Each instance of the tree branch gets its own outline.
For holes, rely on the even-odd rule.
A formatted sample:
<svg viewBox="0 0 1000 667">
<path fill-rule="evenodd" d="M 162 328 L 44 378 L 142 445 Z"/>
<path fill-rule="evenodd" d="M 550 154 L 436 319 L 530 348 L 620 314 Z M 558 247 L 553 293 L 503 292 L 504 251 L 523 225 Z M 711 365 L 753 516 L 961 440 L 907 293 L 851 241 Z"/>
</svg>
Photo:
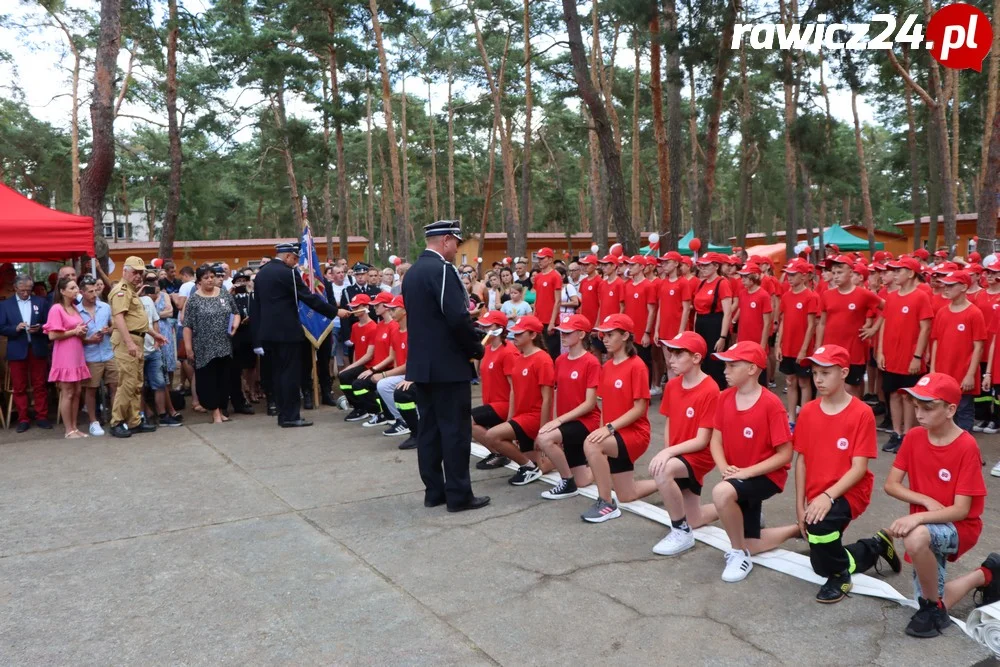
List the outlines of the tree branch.
<svg viewBox="0 0 1000 667">
<path fill-rule="evenodd" d="M 936 108 L 938 103 L 917 83 L 913 79 L 907 70 L 903 68 L 896 58 L 892 50 L 887 50 L 887 55 L 891 63 L 904 79 L 906 83 L 916 94 L 922 98 L 929 107 Z"/>
<path fill-rule="evenodd" d="M 128 89 L 135 59 L 135 49 L 127 49 L 130 55 L 126 73 L 114 107 L 114 116 L 117 117 L 118 115 Z"/>
</svg>

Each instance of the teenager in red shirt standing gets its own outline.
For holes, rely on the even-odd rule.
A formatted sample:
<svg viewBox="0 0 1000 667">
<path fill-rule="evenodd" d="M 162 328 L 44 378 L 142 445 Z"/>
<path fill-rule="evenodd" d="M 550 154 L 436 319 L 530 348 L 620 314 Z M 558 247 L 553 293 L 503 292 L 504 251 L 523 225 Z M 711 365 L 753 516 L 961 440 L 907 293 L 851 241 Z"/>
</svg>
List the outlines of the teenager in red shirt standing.
<svg viewBox="0 0 1000 667">
<path fill-rule="evenodd" d="M 780 371 L 786 376 L 787 398 L 787 413 L 790 425 L 794 429 L 797 408 L 812 400 L 812 386 L 809 368 L 801 363 L 812 351 L 819 301 L 815 293 L 807 287 L 812 271 L 812 266 L 803 260 L 795 260 L 784 267 L 790 286 L 781 296 L 779 310 L 779 325 L 776 343 Z"/>
<path fill-rule="evenodd" d="M 929 297 L 917 287 L 917 274 L 920 265 L 913 257 L 902 257 L 888 264 L 899 288 L 885 295 L 884 321 L 878 335 L 877 362 L 883 373 L 883 388 L 889 399 L 889 410 L 893 432 L 882 451 L 894 453 L 900 448 L 904 434 L 916 424 L 912 403 L 904 399 L 899 390 L 914 386 L 921 375 L 923 368 L 923 360 L 927 355 L 933 315 Z"/>
<path fill-rule="evenodd" d="M 645 259 L 642 255 L 635 255 L 626 260 L 631 280 L 622 287 L 623 313 L 634 322 L 633 337 L 638 355 L 647 368 L 647 372 L 651 375 L 652 371 L 651 345 L 656 313 L 656 292 L 654 286 L 644 275 Z"/>
<path fill-rule="evenodd" d="M 660 258 L 664 271 L 658 293 L 658 302 L 656 322 L 654 327 L 658 341 L 666 341 L 687 330 L 691 312 L 691 303 L 694 284 L 680 275 L 682 257 L 677 251 L 670 251 Z M 663 347 L 664 361 L 669 365 L 671 356 L 669 348 Z"/>
<path fill-rule="evenodd" d="M 980 394 L 981 380 L 979 363 L 982 357 L 986 331 L 985 321 L 981 311 L 966 298 L 966 292 L 972 280 L 965 271 L 953 271 L 939 277 L 943 294 L 952 303 L 938 311 L 934 318 L 931 335 L 932 341 L 930 368 L 931 373 L 942 373 L 952 376 L 960 385 L 963 395 L 955 415 L 955 423 L 971 433 L 974 425 L 974 396 Z"/>
<path fill-rule="evenodd" d="M 759 264 L 749 263 L 737 273 L 742 280 L 742 289 L 737 296 L 737 312 L 734 318 L 739 324 L 737 335 L 737 342 L 752 341 L 760 344 L 766 351 L 771 333 L 773 317 L 771 294 L 761 287 L 762 273 Z M 762 386 L 767 386 L 767 369 L 757 377 Z"/>
<path fill-rule="evenodd" d="M 623 305 L 622 291 L 626 282 L 617 276 L 619 261 L 618 257 L 608 254 L 599 260 L 599 268 L 603 275 L 598 287 L 599 314 L 595 322 L 599 322 L 611 315 L 621 313 Z M 592 345 L 599 358 L 607 352 L 600 337 L 595 334 L 592 338 Z"/>
<path fill-rule="evenodd" d="M 560 296 L 562 291 L 563 281 L 558 271 L 554 270 L 554 254 L 551 248 L 540 248 L 537 254 L 540 272 L 533 277 L 533 288 L 535 293 L 534 314 L 542 323 L 545 346 L 553 360 L 560 354 L 559 335 L 554 329 L 558 321 Z"/>
<path fill-rule="evenodd" d="M 864 342 L 878 331 L 868 321 L 869 310 L 882 307 L 882 299 L 864 288 L 856 286 L 852 279 L 852 262 L 846 256 L 835 256 L 828 261 L 832 264 L 831 289 L 826 290 L 820 298 L 820 321 L 817 327 L 816 346 L 832 344 L 842 346 L 851 353 L 851 371 L 846 379 L 851 394 L 860 397 L 862 393 L 868 348 Z"/>
<path fill-rule="evenodd" d="M 600 307 L 599 295 L 602 277 L 598 270 L 598 260 L 596 255 L 587 255 L 579 260 L 579 264 L 584 267 L 585 275 L 581 280 L 579 286 L 581 305 L 578 312 L 592 322 L 597 321 Z"/>
<path fill-rule="evenodd" d="M 584 441 L 584 451 L 598 489 L 598 499 L 581 517 L 585 522 L 598 523 L 619 517 L 621 513 L 616 500 L 612 495 L 613 487 L 620 502 L 630 502 L 657 491 L 653 480 L 634 480 L 634 462 L 649 448 L 650 428 L 647 412 L 649 399 L 649 380 L 646 365 L 638 358 L 632 338 L 635 323 L 625 314 L 610 315 L 596 329 L 604 334 L 604 342 L 610 357 L 602 368 L 598 397 L 602 400 L 602 426 L 591 432 Z"/>
<path fill-rule="evenodd" d="M 670 352 L 670 364 L 675 377 L 666 384 L 659 411 L 667 417 L 664 435 L 664 447 L 650 462 L 649 469 L 671 520 L 671 531 L 652 548 L 657 555 L 675 555 L 694 547 L 693 529 L 712 522 L 719 518 L 713 504 L 702 505 L 700 499 L 704 476 L 716 466 L 709 446 L 711 439 L 720 391 L 713 379 L 701 371 L 701 362 L 707 354 L 707 345 L 699 335 L 689 331 L 662 342 Z"/>
<path fill-rule="evenodd" d="M 508 318 L 502 311 L 488 311 L 477 321 L 477 325 L 485 330 L 491 336 L 479 365 L 483 404 L 472 409 L 472 435 L 475 440 L 485 446 L 488 430 L 504 423 L 508 416 L 510 404 L 512 362 L 520 353 L 515 345 L 507 340 Z M 492 452 L 485 458 L 476 463 L 476 469 L 486 470 L 504 467 L 511 461 L 507 458 Z"/>
<path fill-rule="evenodd" d="M 561 343 L 568 349 L 555 361 L 555 414 L 552 420 L 542 426 L 535 443 L 552 463 L 562 479 L 555 487 L 541 494 L 543 498 L 556 500 L 576 496 L 581 486 L 587 486 L 593 482 L 584 451 L 584 442 L 588 435 L 600 426 L 600 410 L 597 405 L 597 394 L 601 370 L 600 362 L 585 349 L 592 329 L 591 323 L 583 315 L 576 314 L 565 317 L 557 328 L 561 335 Z"/>
<path fill-rule="evenodd" d="M 700 279 L 693 292 L 692 303 L 695 314 L 694 331 L 700 335 L 708 344 L 710 352 L 725 350 L 727 343 L 727 335 L 730 330 L 734 307 L 734 297 L 729 281 L 719 275 L 719 268 L 729 260 L 725 256 L 709 251 L 698 259 Z M 711 356 L 702 363 L 702 370 L 715 379 L 721 390 L 726 386 L 723 364 Z"/>
</svg>

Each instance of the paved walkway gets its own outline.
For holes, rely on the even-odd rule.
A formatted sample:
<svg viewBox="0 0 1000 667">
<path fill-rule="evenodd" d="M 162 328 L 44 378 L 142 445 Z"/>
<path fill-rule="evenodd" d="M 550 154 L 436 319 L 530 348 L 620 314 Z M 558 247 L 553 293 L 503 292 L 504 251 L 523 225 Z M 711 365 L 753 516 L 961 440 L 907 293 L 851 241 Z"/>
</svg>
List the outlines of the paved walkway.
<svg viewBox="0 0 1000 667">
<path fill-rule="evenodd" d="M 828 608 L 813 602 L 814 586 L 758 567 L 741 585 L 722 583 L 722 553 L 703 545 L 675 559 L 656 558 L 649 549 L 663 534 L 662 527 L 632 515 L 595 527 L 578 520 L 588 500 L 544 501 L 537 495 L 546 487 L 510 488 L 506 471 L 474 472 L 475 489 L 494 498 L 489 509 L 455 515 L 424 508 L 414 452 L 399 452 L 395 441 L 342 421 L 343 412 L 329 408 L 309 413 L 318 423 L 312 429 L 280 430 L 265 416 L 242 417 L 220 427 L 198 422 L 204 417 L 187 413 L 188 426 L 124 440 L 105 438 L 68 441 L 34 429 L 22 436 L 0 432 L 0 664 L 345 664 L 356 665 L 601 664 L 654 665 L 688 663 L 890 665 L 923 663 L 970 665 L 988 659 L 987 652 L 954 628 L 935 640 L 915 640 L 902 634 L 910 612 L 892 603 L 857 596 Z M 977 565 L 990 547 L 1000 548 L 997 507 L 1000 485 L 990 477 L 986 532 L 980 545 L 953 569 L 960 573 Z M 905 508 L 879 493 L 870 511 L 849 530 L 849 537 L 869 534 Z M 765 503 L 769 525 L 792 519 L 791 495 Z M 1000 454 L 1000 438 L 985 439 L 984 454 L 991 464 Z M 898 590 L 910 592 L 909 573 L 891 578 Z M 890 463 L 885 455 L 875 465 L 879 486 Z M 954 613 L 963 618 L 972 607 L 968 602 Z M 654 432 L 662 434 L 662 419 L 654 419 Z"/>
</svg>

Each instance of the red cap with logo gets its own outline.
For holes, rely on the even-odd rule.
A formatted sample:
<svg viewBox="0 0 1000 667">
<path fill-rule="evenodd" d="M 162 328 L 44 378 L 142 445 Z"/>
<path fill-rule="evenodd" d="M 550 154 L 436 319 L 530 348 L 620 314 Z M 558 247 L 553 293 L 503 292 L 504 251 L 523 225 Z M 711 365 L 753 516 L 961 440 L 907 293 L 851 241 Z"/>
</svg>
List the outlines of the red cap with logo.
<svg viewBox="0 0 1000 667">
<path fill-rule="evenodd" d="M 853 265 L 852 270 L 855 273 L 859 274 L 863 279 L 867 280 L 870 274 L 870 270 L 868 266 L 859 262 Z"/>
<path fill-rule="evenodd" d="M 981 274 L 983 271 L 983 267 L 978 263 L 973 262 L 967 265 L 965 269 L 968 273 L 973 274 Z"/>
<path fill-rule="evenodd" d="M 705 358 L 707 351 L 707 344 L 702 336 L 692 331 L 685 331 L 668 340 L 661 340 L 661 343 L 666 347 L 673 350 L 685 350 L 694 354 L 698 354 Z"/>
<path fill-rule="evenodd" d="M 946 259 L 948 258 L 950 254 L 948 250 L 944 249 L 940 249 L 934 253 L 934 256 L 940 258 Z"/>
<path fill-rule="evenodd" d="M 923 401 L 941 400 L 949 404 L 956 405 L 960 403 L 962 396 L 960 385 L 952 376 L 941 373 L 929 373 L 919 379 L 914 387 L 901 389 L 898 392 L 906 392 L 918 400 Z"/>
<path fill-rule="evenodd" d="M 618 265 L 620 262 L 620 258 L 611 254 L 607 254 L 598 261 L 599 264 L 607 264 Z"/>
<path fill-rule="evenodd" d="M 980 253 L 976 251 L 970 252 L 968 258 L 970 262 L 976 263 L 980 263 L 982 261 L 982 257 Z"/>
<path fill-rule="evenodd" d="M 728 264 L 728 257 L 716 252 L 707 252 L 700 256 L 696 263 L 704 265 L 709 263 Z"/>
<path fill-rule="evenodd" d="M 544 248 L 539 249 L 536 254 L 538 258 L 544 258 L 542 257 L 552 258 L 554 257 L 554 253 L 552 249 L 547 247 L 542 247 Z"/>
<path fill-rule="evenodd" d="M 738 274 L 742 276 L 753 275 L 761 275 L 762 271 L 759 265 L 751 262 L 746 264 L 745 266 L 738 271 Z"/>
<path fill-rule="evenodd" d="M 579 259 L 579 264 L 591 264 L 595 265 L 598 264 L 598 259 L 596 255 L 587 255 Z"/>
<path fill-rule="evenodd" d="M 795 259 L 784 266 L 784 272 L 789 273 L 800 274 L 813 273 L 812 265 L 802 259 Z"/>
<path fill-rule="evenodd" d="M 831 344 L 819 347 L 808 357 L 801 362 L 803 366 L 807 366 L 811 363 L 826 367 L 836 366 L 846 368 L 850 367 L 850 353 L 844 348 L 840 346 Z"/>
<path fill-rule="evenodd" d="M 959 266 L 953 262 L 942 262 L 942 263 L 933 268 L 931 272 L 933 274 L 945 274 L 953 272 L 959 270 Z"/>
<path fill-rule="evenodd" d="M 508 319 L 505 313 L 498 310 L 492 310 L 483 314 L 476 322 L 480 327 L 506 327 L 508 324 Z"/>
<path fill-rule="evenodd" d="M 773 266 L 773 262 L 771 258 L 767 256 L 763 256 L 753 255 L 750 259 L 760 265 L 768 265 Z"/>
<path fill-rule="evenodd" d="M 544 328 L 542 323 L 536 316 L 526 315 L 517 319 L 514 324 L 509 330 L 512 333 L 518 334 L 516 333 L 530 332 L 541 333 Z"/>
<path fill-rule="evenodd" d="M 831 265 L 834 264 L 843 264 L 848 265 L 853 267 L 855 263 L 852 258 L 846 255 L 841 255 L 837 254 L 827 258 L 826 263 Z"/>
<path fill-rule="evenodd" d="M 907 256 L 901 256 L 900 258 L 888 261 L 888 268 L 893 269 L 909 269 L 916 273 L 919 272 L 921 267 L 919 262 L 916 258 Z"/>
<path fill-rule="evenodd" d="M 767 357 L 766 353 L 759 343 L 752 341 L 740 341 L 723 352 L 712 354 L 717 359 L 724 362 L 734 362 L 741 361 L 750 363 L 755 365 L 762 369 L 767 368 Z"/>
<path fill-rule="evenodd" d="M 385 291 L 381 291 L 372 301 L 373 304 L 378 305 L 387 305 L 392 302 L 393 295 L 389 292 Z"/>
<path fill-rule="evenodd" d="M 669 251 L 664 255 L 659 258 L 660 261 L 671 261 L 682 262 L 682 256 L 679 252 L 675 251 Z"/>
<path fill-rule="evenodd" d="M 682 256 L 681 259 L 681 263 L 689 267 L 691 267 L 694 263 L 691 257 L 689 256 Z"/>
<path fill-rule="evenodd" d="M 968 272 L 959 270 L 950 272 L 940 277 L 939 280 L 942 284 L 949 285 L 961 284 L 969 287 L 973 283 L 970 275 Z"/>
<path fill-rule="evenodd" d="M 581 314 L 571 314 L 563 317 L 556 329 L 561 332 L 568 333 L 577 331 L 589 333 L 592 329 L 592 325 L 588 318 Z"/>
<path fill-rule="evenodd" d="M 370 297 L 366 294 L 358 294 L 353 297 L 349 303 L 349 307 L 357 309 L 364 307 L 370 306 L 372 302 Z"/>
<path fill-rule="evenodd" d="M 626 264 L 635 265 L 637 264 L 641 265 L 645 265 L 645 258 L 641 255 L 636 254 L 624 260 Z"/>
<path fill-rule="evenodd" d="M 922 261 L 928 260 L 930 255 L 928 250 L 924 248 L 919 248 L 913 252 L 913 256 Z"/>
<path fill-rule="evenodd" d="M 616 313 L 608 316 L 599 324 L 595 328 L 596 331 L 603 332 L 608 332 L 616 330 L 620 330 L 630 332 L 634 330 L 634 323 L 631 317 L 622 313 Z"/>
<path fill-rule="evenodd" d="M 390 308 L 396 309 L 397 308 L 405 308 L 404 301 L 402 295 L 395 295 L 387 305 Z"/>
</svg>

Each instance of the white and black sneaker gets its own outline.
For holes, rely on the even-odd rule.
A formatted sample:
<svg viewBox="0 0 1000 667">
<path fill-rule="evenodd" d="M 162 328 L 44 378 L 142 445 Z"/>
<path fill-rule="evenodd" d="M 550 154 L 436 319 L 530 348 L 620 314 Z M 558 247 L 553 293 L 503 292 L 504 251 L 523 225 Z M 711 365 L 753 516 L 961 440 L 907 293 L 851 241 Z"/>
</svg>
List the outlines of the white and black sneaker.
<svg viewBox="0 0 1000 667">
<path fill-rule="evenodd" d="M 508 480 L 510 485 L 521 486 L 526 485 L 540 478 L 542 475 L 540 468 L 533 464 L 529 464 L 520 466 L 515 474 Z"/>
<path fill-rule="evenodd" d="M 984 420 L 975 422 L 973 428 L 973 432 L 983 432 L 984 428 L 987 424 L 989 420 Z"/>
<path fill-rule="evenodd" d="M 402 435 L 407 435 L 411 433 L 410 429 L 406 425 L 402 420 L 397 420 L 386 429 L 385 429 L 382 434 L 387 437 Z"/>
<path fill-rule="evenodd" d="M 355 407 L 345 418 L 345 422 L 358 422 L 363 421 L 369 418 L 369 414 Z"/>
<path fill-rule="evenodd" d="M 389 419 L 384 415 L 380 413 L 369 415 L 368 420 L 361 425 L 366 428 L 371 428 L 387 424 L 389 423 Z"/>
<path fill-rule="evenodd" d="M 997 434 L 1000 430 L 1000 426 L 997 422 L 991 421 L 983 426 L 982 432 L 988 434 Z"/>
<path fill-rule="evenodd" d="M 722 580 L 728 583 L 733 583 L 741 581 L 745 579 L 754 566 L 749 555 L 744 550 L 732 549 L 725 552 L 726 566 L 722 575 Z"/>
<path fill-rule="evenodd" d="M 563 479 L 552 488 L 540 494 L 542 498 L 554 500 L 573 497 L 578 495 L 579 491 L 574 478 Z"/>
</svg>

